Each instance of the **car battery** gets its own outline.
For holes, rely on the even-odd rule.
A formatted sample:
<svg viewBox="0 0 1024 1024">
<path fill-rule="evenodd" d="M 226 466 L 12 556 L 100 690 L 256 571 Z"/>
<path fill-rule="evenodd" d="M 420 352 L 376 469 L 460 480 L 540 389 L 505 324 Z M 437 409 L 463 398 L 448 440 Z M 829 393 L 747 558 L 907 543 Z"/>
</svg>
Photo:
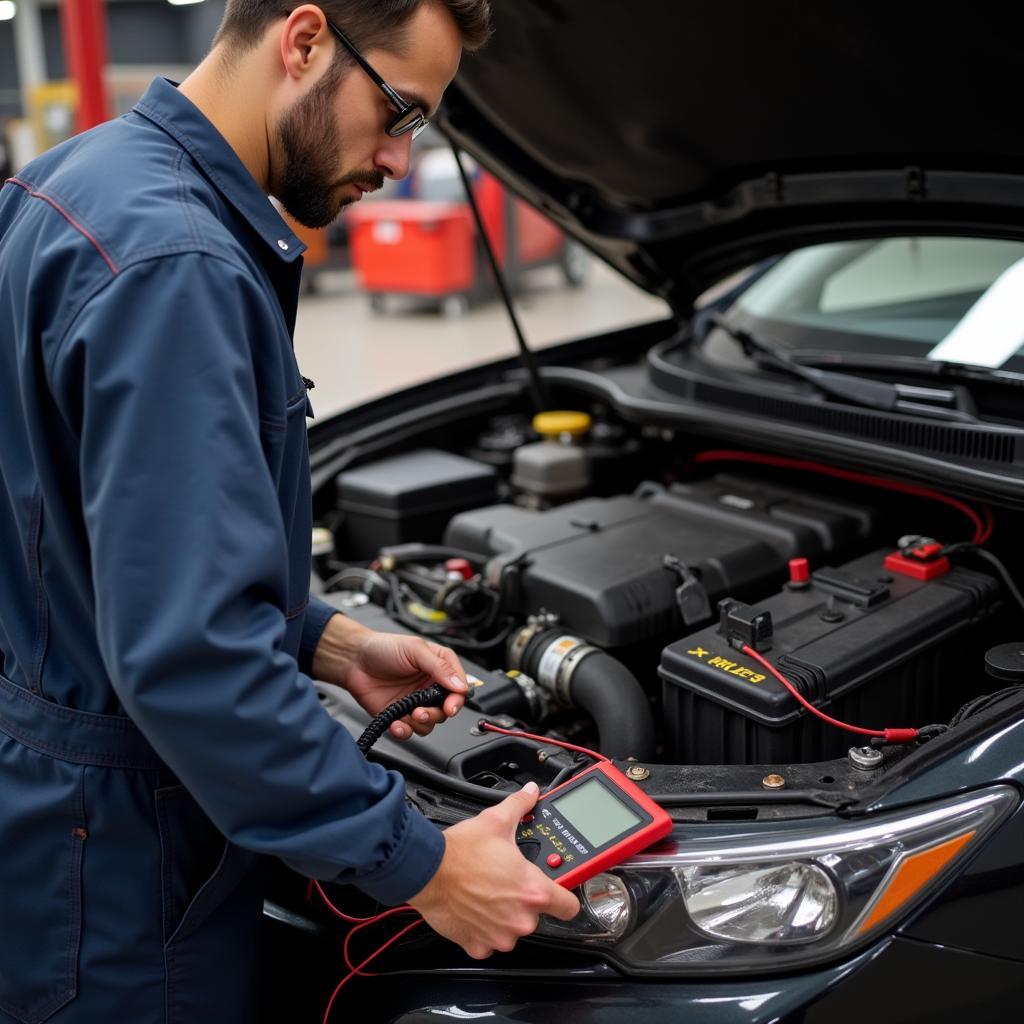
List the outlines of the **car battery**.
<svg viewBox="0 0 1024 1024">
<path fill-rule="evenodd" d="M 885 567 L 886 552 L 880 550 L 839 567 L 798 574 L 780 593 L 750 608 L 734 602 L 720 603 L 721 623 L 693 633 L 663 649 L 659 673 L 662 679 L 668 753 L 677 764 L 771 764 L 815 761 L 840 756 L 866 739 L 823 722 L 804 709 L 766 669 L 730 644 L 722 619 L 739 620 L 748 630 L 749 644 L 777 667 L 805 699 L 840 721 L 867 728 L 917 727 L 947 720 L 960 704 L 974 695 L 985 641 L 972 626 L 987 616 L 999 601 L 999 584 L 988 575 L 956 567 L 928 581 Z"/>
</svg>

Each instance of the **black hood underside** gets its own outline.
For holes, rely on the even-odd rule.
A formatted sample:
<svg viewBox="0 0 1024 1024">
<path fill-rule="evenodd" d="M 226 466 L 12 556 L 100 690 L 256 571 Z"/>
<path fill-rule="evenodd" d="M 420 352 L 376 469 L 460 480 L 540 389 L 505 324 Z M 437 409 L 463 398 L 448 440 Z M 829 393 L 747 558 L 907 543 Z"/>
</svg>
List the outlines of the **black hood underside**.
<svg viewBox="0 0 1024 1024">
<path fill-rule="evenodd" d="M 494 0 L 495 36 L 482 52 L 465 58 L 440 115 L 442 127 L 478 160 L 634 281 L 685 311 L 694 296 L 728 272 L 774 253 L 824 240 L 901 233 L 1024 236 L 1024 134 L 1020 119 L 1024 90 L 1019 53 L 1024 11 L 995 3 L 818 4 L 664 0 L 645 4 L 592 0 Z"/>
</svg>

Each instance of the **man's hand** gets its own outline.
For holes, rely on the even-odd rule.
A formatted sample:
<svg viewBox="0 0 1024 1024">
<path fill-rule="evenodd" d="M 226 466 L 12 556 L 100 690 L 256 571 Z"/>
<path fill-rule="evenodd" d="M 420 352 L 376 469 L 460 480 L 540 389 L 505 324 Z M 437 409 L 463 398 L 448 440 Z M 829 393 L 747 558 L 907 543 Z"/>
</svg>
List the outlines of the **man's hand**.
<svg viewBox="0 0 1024 1024">
<path fill-rule="evenodd" d="M 435 725 L 455 715 L 462 706 L 469 689 L 461 663 L 452 650 L 418 637 L 372 631 L 337 614 L 328 622 L 314 656 L 313 669 L 316 678 L 344 687 L 372 717 L 399 698 L 436 683 L 453 692 L 440 708 L 420 708 L 389 726 L 391 735 L 398 740 L 408 739 L 412 734 L 427 735 Z"/>
<path fill-rule="evenodd" d="M 519 820 L 534 807 L 540 792 L 532 782 L 500 803 L 445 830 L 446 851 L 436 874 L 420 893 L 408 901 L 436 932 L 461 946 L 473 959 L 484 959 L 496 951 L 512 951 L 518 939 L 535 931 L 541 913 L 569 921 L 581 910 L 576 896 L 553 881 L 520 853 L 513 840 Z"/>
</svg>

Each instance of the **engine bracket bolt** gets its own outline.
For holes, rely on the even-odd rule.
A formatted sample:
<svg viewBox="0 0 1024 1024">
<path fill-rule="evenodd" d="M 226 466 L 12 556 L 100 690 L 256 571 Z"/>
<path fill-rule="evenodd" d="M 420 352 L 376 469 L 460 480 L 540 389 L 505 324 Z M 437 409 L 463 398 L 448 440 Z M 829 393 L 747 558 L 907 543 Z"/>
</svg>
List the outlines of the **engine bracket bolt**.
<svg viewBox="0 0 1024 1024">
<path fill-rule="evenodd" d="M 762 781 L 763 788 L 770 790 L 778 790 L 783 788 L 786 784 L 785 778 L 778 774 L 773 773 L 764 777 Z"/>
<path fill-rule="evenodd" d="M 883 754 L 881 750 L 870 746 L 850 747 L 848 754 L 849 760 L 853 767 L 866 771 L 875 769 L 880 766 L 883 760 Z"/>
<path fill-rule="evenodd" d="M 626 774 L 630 779 L 640 781 L 648 779 L 650 776 L 650 771 L 644 767 L 639 765 L 633 765 L 627 769 Z"/>
</svg>

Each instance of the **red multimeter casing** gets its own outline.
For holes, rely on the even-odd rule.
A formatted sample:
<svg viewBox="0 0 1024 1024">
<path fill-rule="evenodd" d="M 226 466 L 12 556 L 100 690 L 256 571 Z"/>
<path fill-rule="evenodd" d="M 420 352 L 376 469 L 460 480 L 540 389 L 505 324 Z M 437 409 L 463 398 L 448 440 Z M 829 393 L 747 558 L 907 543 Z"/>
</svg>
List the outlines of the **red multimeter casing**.
<svg viewBox="0 0 1024 1024">
<path fill-rule="evenodd" d="M 568 781 L 541 796 L 532 812 L 521 821 L 515 839 L 523 853 L 557 883 L 571 889 L 645 848 L 668 834 L 672 825 L 669 815 L 609 762 L 599 762 Z"/>
</svg>

